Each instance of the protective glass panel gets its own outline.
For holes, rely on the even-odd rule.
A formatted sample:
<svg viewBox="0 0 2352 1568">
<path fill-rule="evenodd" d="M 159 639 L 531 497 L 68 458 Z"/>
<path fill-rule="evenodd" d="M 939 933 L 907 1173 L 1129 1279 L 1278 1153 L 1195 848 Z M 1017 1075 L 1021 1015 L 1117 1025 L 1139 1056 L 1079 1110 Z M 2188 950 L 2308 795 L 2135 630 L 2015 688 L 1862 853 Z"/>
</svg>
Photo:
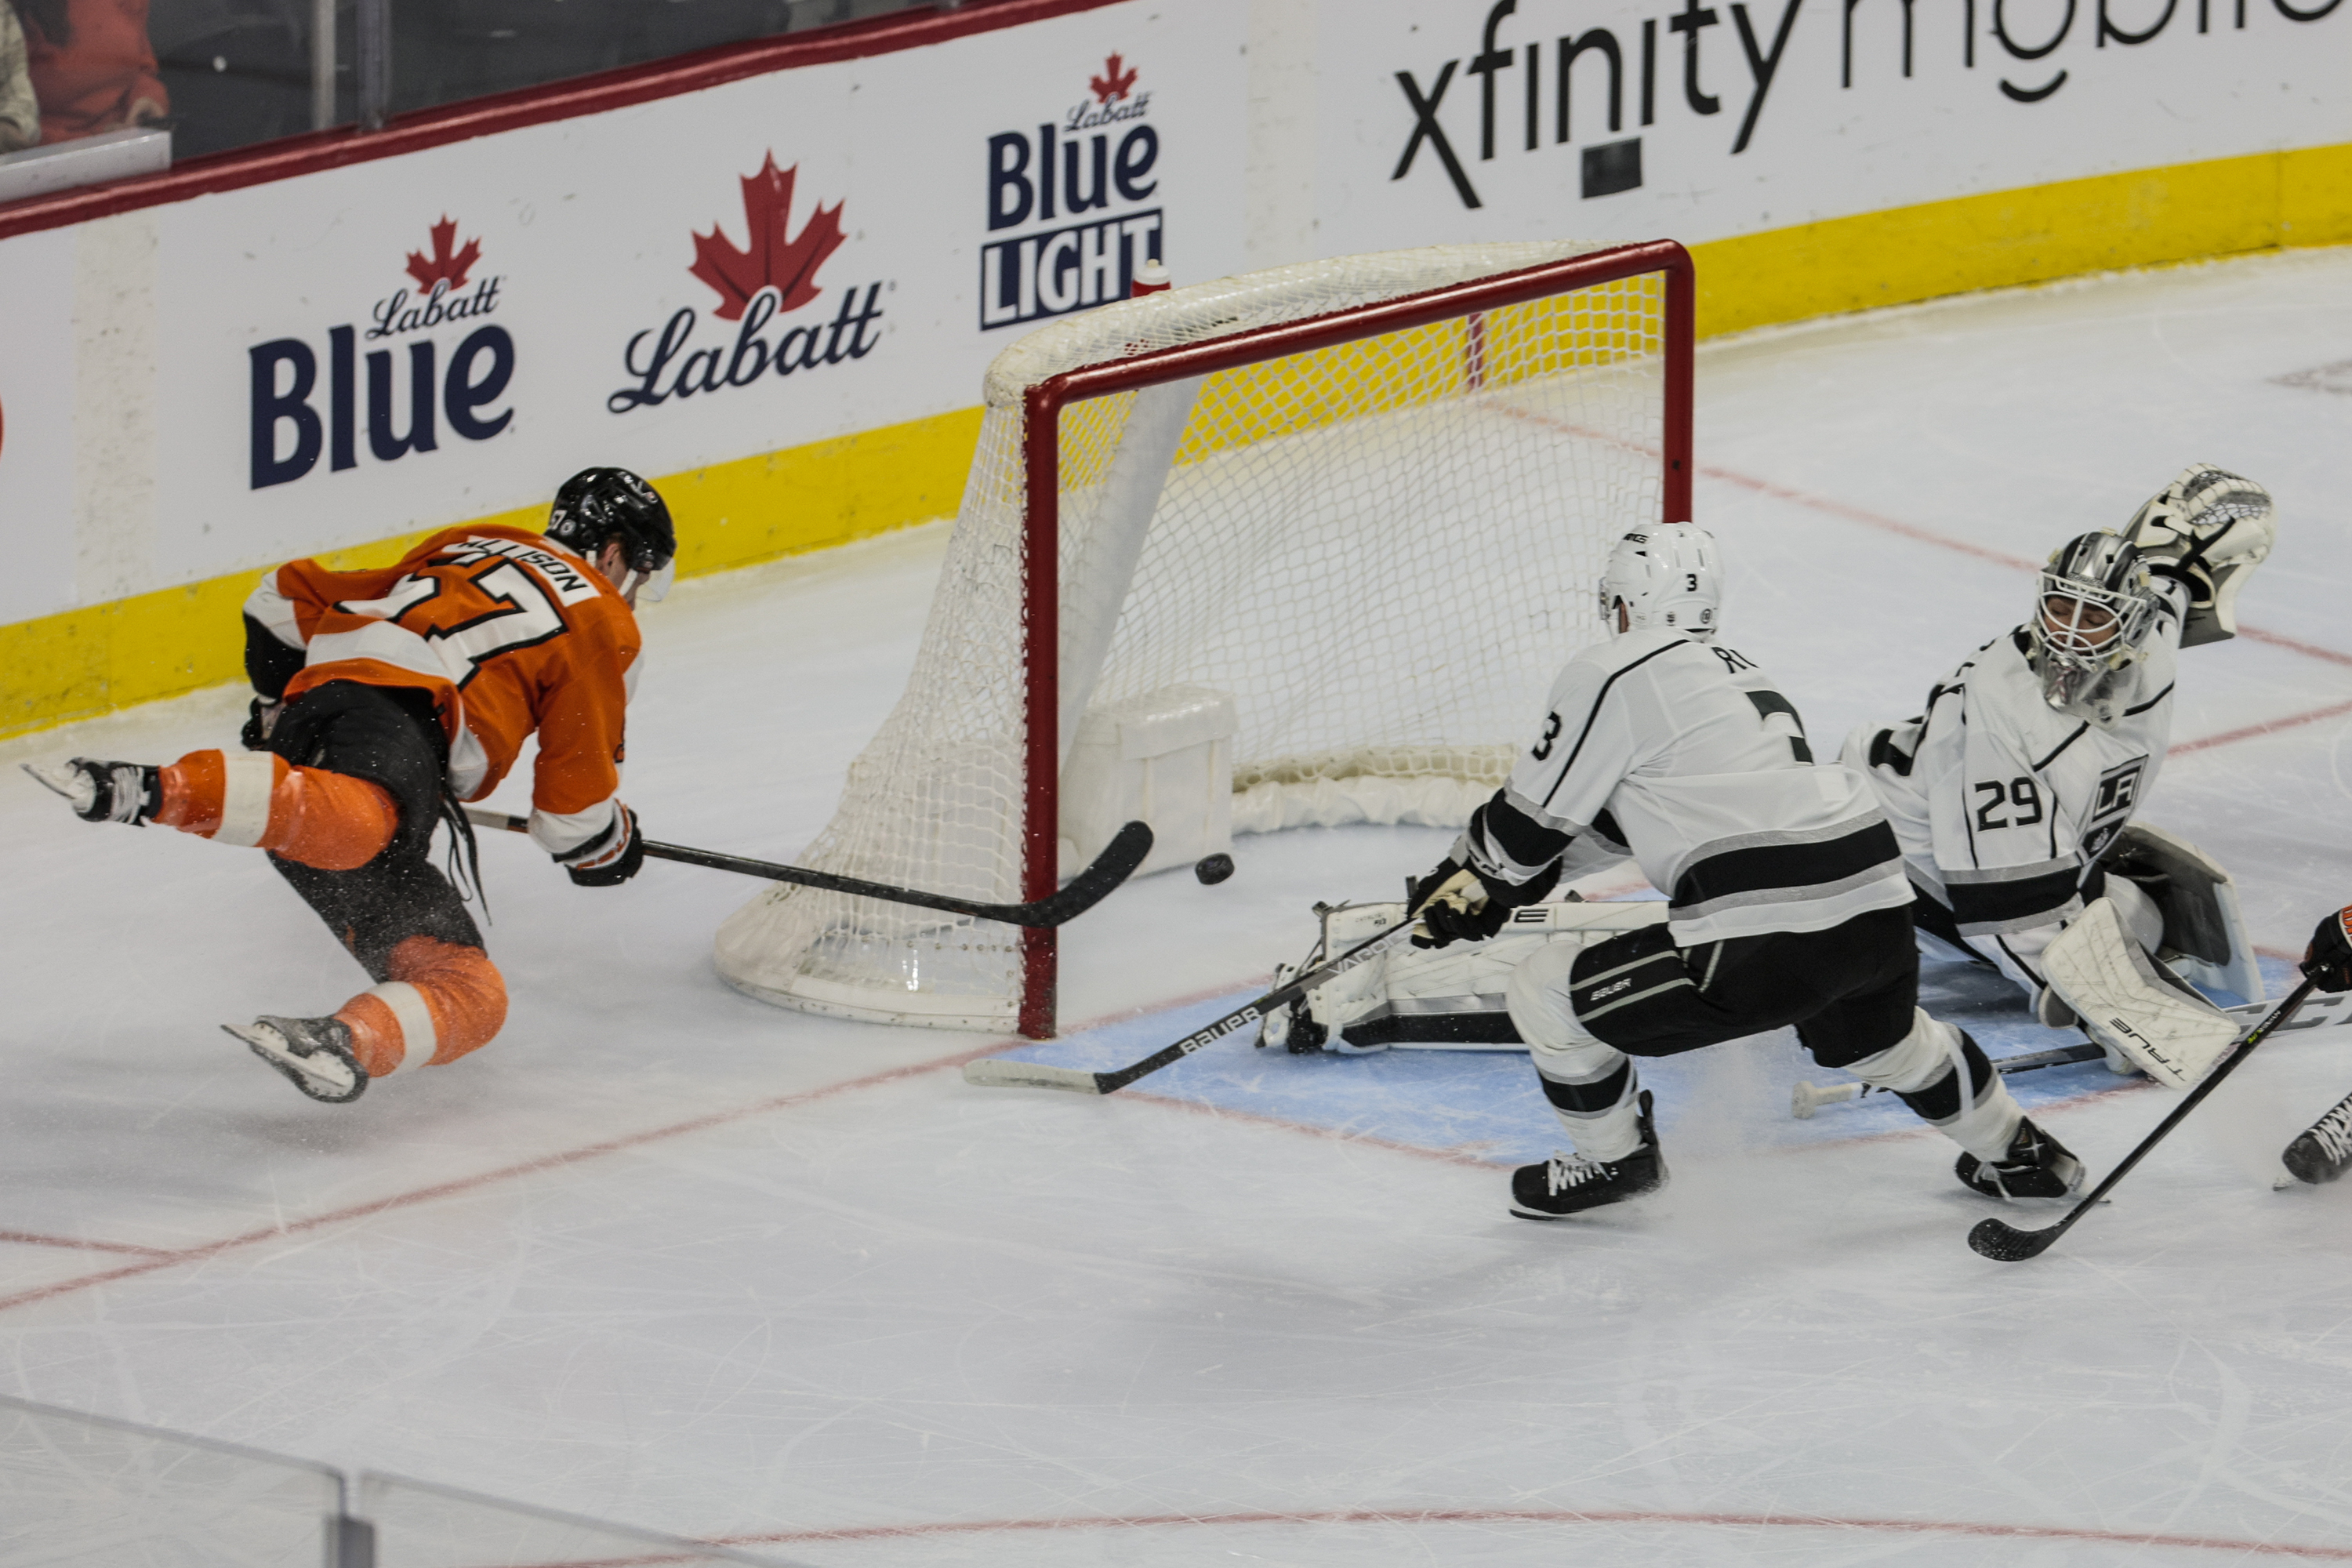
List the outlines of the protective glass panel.
<svg viewBox="0 0 2352 1568">
<path fill-rule="evenodd" d="M 341 1479 L 332 1469 L 0 1397 L 0 1568 L 85 1564 L 105 1568 L 320 1568 L 341 1500 Z"/>
<path fill-rule="evenodd" d="M 745 1564 L 791 1568 L 783 1560 L 524 1507 L 398 1478 L 366 1472 L 358 1480 L 358 1512 L 374 1526 L 373 1568 L 583 1568 L 587 1565 L 657 1565 L 661 1568 L 719 1568 Z"/>
</svg>

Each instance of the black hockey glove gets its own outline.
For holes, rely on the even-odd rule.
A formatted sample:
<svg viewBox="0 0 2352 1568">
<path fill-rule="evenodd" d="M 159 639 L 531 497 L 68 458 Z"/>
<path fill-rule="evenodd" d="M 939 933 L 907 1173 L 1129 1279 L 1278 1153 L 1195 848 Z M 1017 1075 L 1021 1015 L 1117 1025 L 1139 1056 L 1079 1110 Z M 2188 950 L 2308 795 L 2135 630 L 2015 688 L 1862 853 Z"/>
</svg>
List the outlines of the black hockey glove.
<svg viewBox="0 0 2352 1568">
<path fill-rule="evenodd" d="M 574 884 L 584 887 L 614 887 L 630 879 L 642 868 L 645 847 L 635 815 L 627 806 L 615 803 L 615 821 L 604 833 L 566 856 L 558 858 Z"/>
<path fill-rule="evenodd" d="M 1513 909 L 1541 900 L 1557 884 L 1560 868 L 1557 861 L 1524 884 L 1513 885 L 1459 866 L 1449 858 L 1414 887 L 1414 904 L 1423 920 L 1410 940 L 1415 947 L 1440 949 L 1456 941 L 1482 941 L 1493 937 L 1507 921 Z"/>
<path fill-rule="evenodd" d="M 2352 931 L 2346 922 L 2352 921 L 2352 907 L 2329 914 L 2319 921 L 2300 966 L 2301 973 L 2326 991 L 2339 992 L 2352 989 Z"/>
<path fill-rule="evenodd" d="M 240 743 L 248 752 L 265 752 L 270 750 L 269 742 L 278 719 L 286 705 L 282 700 L 275 701 L 257 695 L 249 704 L 249 716 L 240 732 Z"/>
</svg>

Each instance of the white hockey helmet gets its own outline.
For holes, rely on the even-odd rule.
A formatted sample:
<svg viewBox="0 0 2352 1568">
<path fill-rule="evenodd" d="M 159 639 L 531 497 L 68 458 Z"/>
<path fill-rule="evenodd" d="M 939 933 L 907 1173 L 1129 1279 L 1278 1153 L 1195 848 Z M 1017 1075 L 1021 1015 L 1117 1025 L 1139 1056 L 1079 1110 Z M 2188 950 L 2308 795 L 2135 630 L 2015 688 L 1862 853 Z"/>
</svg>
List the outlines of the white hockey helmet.
<svg viewBox="0 0 2352 1568">
<path fill-rule="evenodd" d="M 1722 590 L 1720 558 L 1715 538 L 1707 530 L 1687 521 L 1642 527 L 1627 533 L 1615 542 L 1598 584 L 1599 612 L 1612 635 L 1619 630 L 1616 609 L 1624 606 L 1626 630 L 1657 629 L 1674 631 L 1699 640 L 1711 640 L 1718 626 Z"/>
<path fill-rule="evenodd" d="M 2161 607 L 2145 559 L 2133 542 L 2108 530 L 2082 533 L 2054 552 L 2040 575 L 2034 614 L 2027 628 L 2032 661 L 2049 707 L 2106 727 L 2115 722 L 2121 673 L 2139 658 Z"/>
</svg>

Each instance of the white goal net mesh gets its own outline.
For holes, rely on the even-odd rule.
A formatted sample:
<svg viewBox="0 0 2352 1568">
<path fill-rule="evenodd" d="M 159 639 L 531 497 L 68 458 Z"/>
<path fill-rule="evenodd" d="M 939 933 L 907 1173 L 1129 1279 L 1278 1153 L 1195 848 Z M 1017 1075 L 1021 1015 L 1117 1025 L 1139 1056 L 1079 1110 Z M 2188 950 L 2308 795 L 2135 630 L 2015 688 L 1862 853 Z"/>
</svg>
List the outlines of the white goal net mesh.
<svg viewBox="0 0 2352 1568">
<path fill-rule="evenodd" d="M 1656 272 L 1312 352 L 1281 353 L 1191 383 L 1093 398 L 1065 407 L 1059 426 L 1059 625 L 1066 749 L 1079 702 L 1100 706 L 1182 685 L 1232 694 L 1237 831 L 1356 817 L 1457 822 L 1499 784 L 1561 660 L 1598 631 L 1592 588 L 1611 540 L 1660 515 L 1664 281 Z M 1435 247 L 1303 264 L 1116 303 L 1050 325 L 1004 351 L 988 372 L 982 435 L 907 691 L 850 772 L 839 811 L 801 861 L 820 869 L 979 900 L 1019 900 L 1024 824 L 1024 393 L 1049 376 L 1160 348 L 1318 318 L 1601 249 L 1565 243 Z M 732 915 L 718 934 L 717 966 L 731 984 L 769 1001 L 842 1016 L 988 1030 L 1012 1026 L 1023 979 L 1014 928 L 781 884 Z"/>
</svg>

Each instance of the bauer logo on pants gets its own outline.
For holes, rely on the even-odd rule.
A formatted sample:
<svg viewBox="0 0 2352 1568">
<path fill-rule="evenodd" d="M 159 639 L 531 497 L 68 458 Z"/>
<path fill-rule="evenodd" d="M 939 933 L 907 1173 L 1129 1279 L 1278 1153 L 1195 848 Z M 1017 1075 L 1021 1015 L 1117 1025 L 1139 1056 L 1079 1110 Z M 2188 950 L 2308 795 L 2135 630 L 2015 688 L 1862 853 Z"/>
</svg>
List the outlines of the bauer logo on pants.
<svg viewBox="0 0 2352 1568">
<path fill-rule="evenodd" d="M 1134 273 L 1145 261 L 1162 258 L 1162 211 L 1142 205 L 1159 190 L 1160 132 L 1148 120 L 1151 93 L 1139 89 L 1140 69 L 1113 52 L 1088 81 L 1090 96 L 1034 128 L 996 133 L 987 141 L 986 212 L 990 237 L 981 248 L 981 330 L 1037 321 L 1129 296 Z"/>
</svg>

